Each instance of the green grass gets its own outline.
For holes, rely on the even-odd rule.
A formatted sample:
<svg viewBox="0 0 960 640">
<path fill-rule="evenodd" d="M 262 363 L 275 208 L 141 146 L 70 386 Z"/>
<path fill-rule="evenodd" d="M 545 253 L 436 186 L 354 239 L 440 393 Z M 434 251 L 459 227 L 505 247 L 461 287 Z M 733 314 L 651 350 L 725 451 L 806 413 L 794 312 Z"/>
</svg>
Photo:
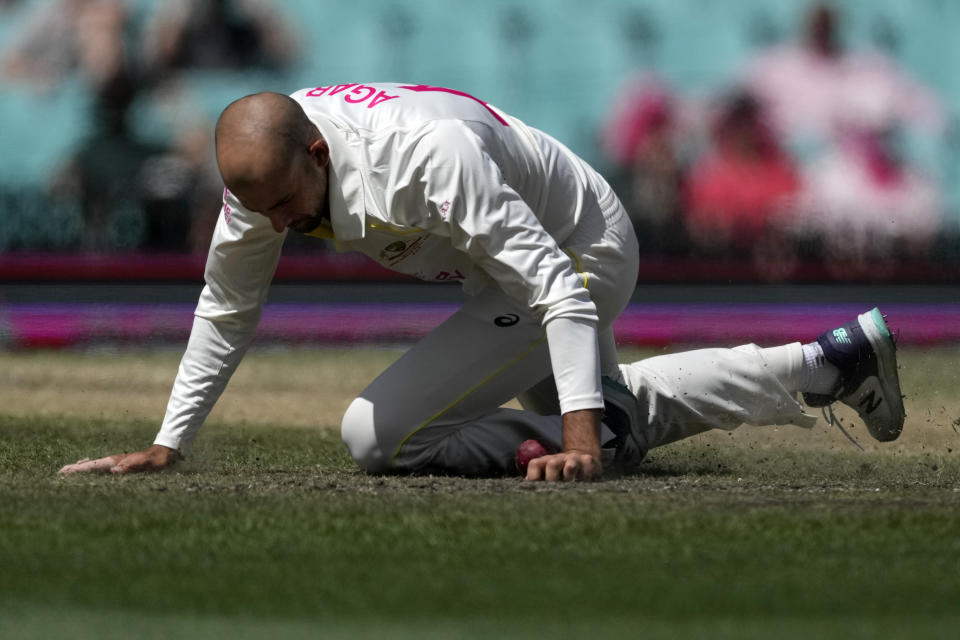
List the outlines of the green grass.
<svg viewBox="0 0 960 640">
<path fill-rule="evenodd" d="M 54 476 L 58 466 L 84 456 L 143 447 L 156 431 L 156 420 L 125 416 L 103 417 L 71 401 L 34 414 L 0 411 L 0 638 L 339 637 L 411 637 L 882 638 L 955 637 L 960 617 L 960 474 L 951 354 L 905 353 L 904 382 L 925 382 L 911 400 L 909 430 L 895 445 L 858 451 L 824 428 L 760 430 L 713 434 L 654 451 L 640 476 L 578 485 L 528 485 L 518 478 L 376 477 L 357 472 L 332 429 L 266 423 L 260 418 L 223 419 L 205 427 L 190 461 L 170 473 L 146 476 Z M 108 356 L 0 356 L 0 384 L 37 386 L 43 366 L 68 370 Z M 252 374 L 283 363 L 310 387 L 318 372 L 341 361 L 343 353 L 252 354 Z M 169 367 L 169 357 L 140 355 L 137 366 Z M 388 361 L 396 354 L 365 352 L 363 359 Z M 262 402 L 236 394 L 230 402 Z"/>
</svg>

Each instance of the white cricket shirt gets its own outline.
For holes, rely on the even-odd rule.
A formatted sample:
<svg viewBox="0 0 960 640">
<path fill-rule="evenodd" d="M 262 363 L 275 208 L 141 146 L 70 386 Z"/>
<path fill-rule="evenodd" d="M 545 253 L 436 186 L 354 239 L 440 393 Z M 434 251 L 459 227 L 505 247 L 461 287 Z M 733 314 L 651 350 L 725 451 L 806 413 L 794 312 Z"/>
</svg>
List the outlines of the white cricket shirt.
<svg viewBox="0 0 960 640">
<path fill-rule="evenodd" d="M 604 182 L 567 148 L 545 134 L 465 93 L 428 86 L 378 83 L 334 85 L 302 90 L 292 95 L 325 138 L 330 148 L 329 183 L 330 224 L 338 249 L 360 251 L 390 269 L 430 281 L 460 280 L 469 295 L 494 281 L 510 296 L 527 304 L 543 321 L 563 412 L 602 407 L 596 308 L 564 245 L 586 211 L 598 212 L 598 194 L 610 193 Z M 205 269 L 206 285 L 200 298 L 190 339 L 176 378 L 164 420 L 155 442 L 185 452 L 239 362 L 254 333 L 287 231 L 277 234 L 266 217 L 244 208 L 236 197 L 225 191 L 222 213 L 215 230 Z"/>
</svg>

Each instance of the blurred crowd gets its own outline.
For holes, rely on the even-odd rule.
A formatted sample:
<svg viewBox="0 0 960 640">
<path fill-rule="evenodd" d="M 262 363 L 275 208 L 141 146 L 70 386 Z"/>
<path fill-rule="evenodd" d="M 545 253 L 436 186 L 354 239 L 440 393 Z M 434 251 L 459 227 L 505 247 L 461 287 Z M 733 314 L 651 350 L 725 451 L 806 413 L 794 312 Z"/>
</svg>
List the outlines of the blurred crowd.
<svg viewBox="0 0 960 640">
<path fill-rule="evenodd" d="M 222 188 L 213 156 L 213 124 L 182 82 L 184 72 L 208 70 L 213 72 L 261 69 L 279 72 L 295 60 L 297 36 L 279 8 L 268 0 L 164 0 L 142 25 L 134 23 L 126 0 L 51 0 L 28 5 L 20 27 L 0 54 L 0 70 L 4 83 L 41 94 L 53 92 L 67 82 L 80 82 L 91 98 L 85 137 L 55 173 L 49 184 L 50 206 L 77 206 L 82 219 L 77 248 L 92 251 L 135 248 L 160 251 L 206 251 L 218 212 Z M 131 126 L 131 107 L 140 100 L 151 104 L 154 110 L 167 113 L 168 132 L 153 141 L 137 135 Z M 16 0 L 4 0 L 4 11 L 14 11 Z"/>
<path fill-rule="evenodd" d="M 842 14 L 828 4 L 814 4 L 792 39 L 757 51 L 729 83 L 705 97 L 682 95 L 653 70 L 640 69 L 611 100 L 612 108 L 599 137 L 601 166 L 628 208 L 646 255 L 673 257 L 730 257 L 752 260 L 768 278 L 788 277 L 797 261 L 816 260 L 834 266 L 840 275 L 858 269 L 882 269 L 892 258 L 924 257 L 937 240 L 945 210 L 939 184 L 902 152 L 903 141 L 913 135 L 942 136 L 950 130 L 949 119 L 937 96 L 881 51 L 845 49 L 840 36 Z M 144 20 L 132 20 L 129 0 L 52 0 L 41 2 L 0 1 L 0 17 L 26 11 L 15 33 L 4 38 L 0 66 L 3 83 L 43 95 L 68 82 L 80 82 L 92 98 L 85 137 L 59 166 L 45 188 L 51 207 L 75 208 L 79 231 L 65 248 L 99 252 L 120 249 L 205 252 L 219 211 L 221 186 L 213 156 L 212 117 L 196 105 L 182 78 L 198 71 L 282 74 L 301 57 L 296 24 L 274 0 L 164 0 Z M 131 124 L 131 107 L 140 104 L 166 116 L 169 132 L 146 139 Z"/>
<path fill-rule="evenodd" d="M 818 260 L 840 275 L 889 268 L 895 261 L 925 257 L 937 240 L 945 210 L 938 182 L 905 158 L 902 141 L 910 135 L 944 136 L 950 123 L 937 96 L 878 50 L 845 50 L 838 33 L 842 16 L 832 5 L 812 4 L 796 39 L 759 51 L 726 87 L 707 98 L 684 98 L 653 72 L 639 72 L 621 91 L 603 131 L 601 143 L 615 187 L 628 207 L 644 251 L 655 254 L 735 257 L 754 260 L 759 271 L 771 279 L 790 276 L 798 260 Z"/>
</svg>

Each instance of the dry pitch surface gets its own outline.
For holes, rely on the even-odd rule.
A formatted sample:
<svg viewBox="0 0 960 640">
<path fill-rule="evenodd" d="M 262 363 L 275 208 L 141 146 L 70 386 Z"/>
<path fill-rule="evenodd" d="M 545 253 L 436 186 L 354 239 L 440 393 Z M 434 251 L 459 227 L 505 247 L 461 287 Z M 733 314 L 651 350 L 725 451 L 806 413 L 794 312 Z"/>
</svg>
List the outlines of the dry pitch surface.
<svg viewBox="0 0 960 640">
<path fill-rule="evenodd" d="M 119 421 L 126 419 L 158 422 L 162 417 L 180 353 L 170 352 L 97 351 L 86 353 L 39 352 L 15 354 L 0 352 L 0 411 L 6 416 L 92 418 Z M 243 363 L 209 418 L 209 423 L 266 427 L 335 428 L 353 396 L 402 353 L 399 348 L 307 349 L 254 350 Z M 889 456 L 920 453 L 947 457 L 960 441 L 960 349 L 948 348 L 901 352 L 901 381 L 906 397 L 907 422 L 902 437 L 893 444 L 876 444 L 854 418 L 855 414 L 838 405 L 836 410 L 866 451 Z M 731 433 L 711 433 L 694 440 L 697 447 L 710 445 L 727 448 L 809 449 L 813 451 L 846 451 L 854 446 L 821 421 L 811 432 L 793 428 L 743 428 Z M 626 362 L 663 352 L 624 350 L 620 358 Z"/>
</svg>

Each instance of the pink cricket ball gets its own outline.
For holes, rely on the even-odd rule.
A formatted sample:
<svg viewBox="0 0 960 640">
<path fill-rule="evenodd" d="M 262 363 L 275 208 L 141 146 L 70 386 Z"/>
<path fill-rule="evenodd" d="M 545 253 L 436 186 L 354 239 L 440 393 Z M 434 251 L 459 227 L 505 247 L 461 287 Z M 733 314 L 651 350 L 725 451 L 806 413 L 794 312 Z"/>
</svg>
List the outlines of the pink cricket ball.
<svg viewBox="0 0 960 640">
<path fill-rule="evenodd" d="M 538 441 L 534 439 L 528 439 L 519 446 L 516 452 L 516 466 L 520 472 L 525 473 L 528 465 L 531 460 L 550 454 L 546 448 Z"/>
</svg>

